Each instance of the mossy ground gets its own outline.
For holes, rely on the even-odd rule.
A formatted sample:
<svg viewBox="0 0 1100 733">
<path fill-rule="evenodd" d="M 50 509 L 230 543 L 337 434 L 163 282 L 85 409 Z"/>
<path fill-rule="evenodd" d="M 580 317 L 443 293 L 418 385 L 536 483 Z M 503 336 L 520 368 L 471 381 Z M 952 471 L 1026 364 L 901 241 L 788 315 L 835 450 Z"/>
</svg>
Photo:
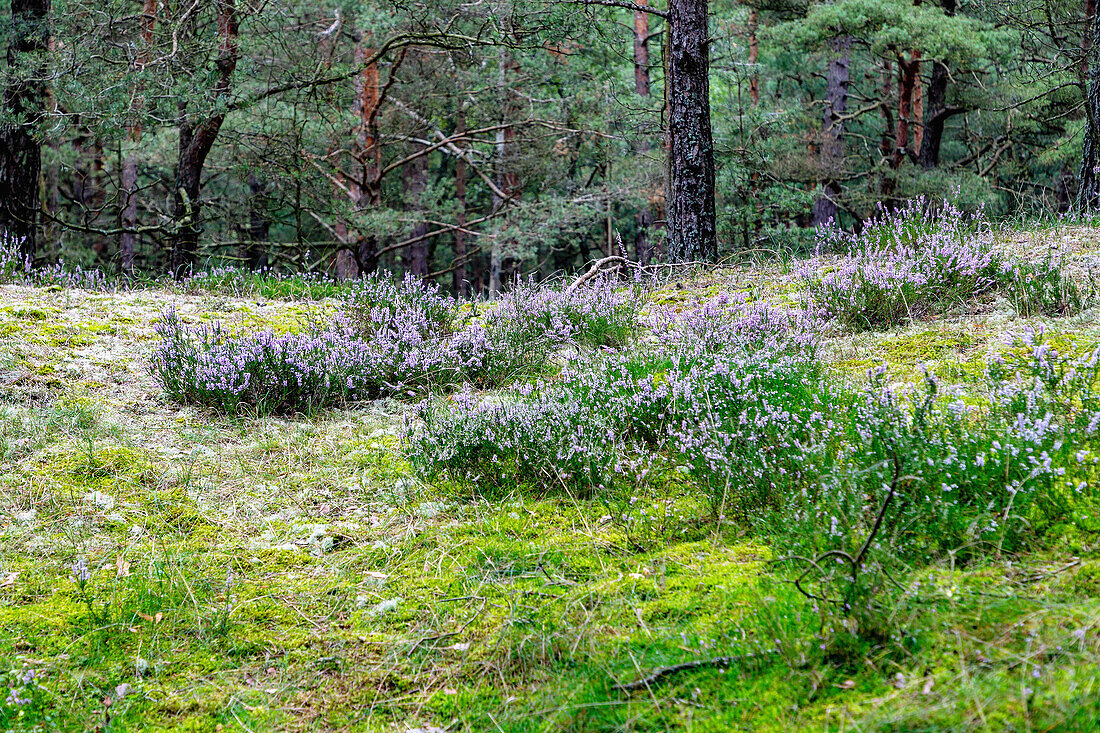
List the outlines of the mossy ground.
<svg viewBox="0 0 1100 733">
<path fill-rule="evenodd" d="M 0 674 L 10 687 L 25 668 L 40 673 L 21 717 L 0 717 L 0 730 L 442 730 L 713 731 L 1089 730 L 1100 717 L 1100 542 L 1095 521 L 1066 526 L 1053 546 L 960 569 L 946 564 L 912 572 L 888 613 L 905 637 L 871 645 L 836 634 L 823 646 L 820 614 L 775 571 L 779 549 L 730 522 L 717 525 L 672 483 L 645 499 L 681 509 L 665 521 L 631 529 L 612 521 L 604 503 L 521 491 L 485 499 L 463 488 L 419 483 L 401 454 L 397 436 L 412 417 L 410 405 L 387 401 L 295 419 L 220 417 L 164 402 L 144 367 L 154 320 L 170 304 L 193 323 L 225 319 L 233 328 L 287 327 L 332 306 L 155 291 L 103 294 L 0 287 Z M 829 334 L 822 354 L 838 371 L 857 377 L 885 360 L 896 380 L 915 379 L 922 364 L 947 381 L 980 380 L 985 355 L 1008 349 L 1003 336 L 1040 322 L 1017 319 L 1005 303 L 990 302 L 980 312 L 949 316 L 874 335 Z M 695 292 L 749 288 L 753 297 L 798 298 L 790 272 L 757 267 L 710 276 Z M 1097 344 L 1095 311 L 1044 323 L 1056 348 L 1080 354 Z M 734 661 L 675 673 L 631 693 L 616 688 L 666 665 L 728 656 Z M 689 296 L 674 286 L 659 293 L 654 302 L 671 305 Z M 85 557 L 91 577 L 82 587 L 70 566 Z"/>
</svg>

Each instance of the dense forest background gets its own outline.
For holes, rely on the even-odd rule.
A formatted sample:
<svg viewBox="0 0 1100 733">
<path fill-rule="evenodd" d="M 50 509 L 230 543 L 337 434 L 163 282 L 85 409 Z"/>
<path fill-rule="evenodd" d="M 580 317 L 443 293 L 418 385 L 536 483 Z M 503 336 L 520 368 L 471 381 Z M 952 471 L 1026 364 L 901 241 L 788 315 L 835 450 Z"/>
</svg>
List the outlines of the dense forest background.
<svg viewBox="0 0 1100 733">
<path fill-rule="evenodd" d="M 1095 0 L 843 0 L 807 3 L 798 0 L 630 2 L 614 0 L 332 0 L 13 0 L 0 6 L 3 102 L 0 118 L 0 199 L 35 200 L 31 231 L 19 232 L 17 206 L 8 206 L 7 227 L 39 263 L 59 260 L 123 272 L 180 273 L 195 267 L 230 265 L 316 271 L 344 278 L 381 267 L 433 279 L 460 293 L 494 293 L 516 275 L 546 275 L 616 253 L 643 261 L 665 257 L 670 51 L 666 25 L 689 5 L 710 16 L 705 75 L 713 137 L 695 144 L 713 147 L 717 257 L 747 250 L 810 247 L 812 228 L 833 218 L 851 228 L 878 209 L 921 195 L 952 198 L 1000 217 L 1062 212 L 1091 204 L 1097 169 L 1094 135 L 1100 66 L 1094 57 Z"/>
</svg>

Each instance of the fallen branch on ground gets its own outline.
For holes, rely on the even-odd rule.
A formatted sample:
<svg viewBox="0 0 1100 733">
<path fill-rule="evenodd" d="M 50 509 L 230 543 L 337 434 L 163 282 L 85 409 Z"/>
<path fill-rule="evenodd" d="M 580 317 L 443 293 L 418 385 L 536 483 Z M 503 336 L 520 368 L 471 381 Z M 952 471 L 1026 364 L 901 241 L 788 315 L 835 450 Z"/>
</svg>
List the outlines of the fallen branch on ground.
<svg viewBox="0 0 1100 733">
<path fill-rule="evenodd" d="M 766 650 L 764 651 L 732 656 L 726 656 L 700 660 L 696 660 L 659 668 L 647 676 L 630 683 L 619 683 L 615 685 L 616 689 L 627 692 L 648 688 L 664 678 L 683 671 L 709 667 L 729 667 L 739 662 L 756 659 L 775 654 L 777 650 Z"/>
</svg>

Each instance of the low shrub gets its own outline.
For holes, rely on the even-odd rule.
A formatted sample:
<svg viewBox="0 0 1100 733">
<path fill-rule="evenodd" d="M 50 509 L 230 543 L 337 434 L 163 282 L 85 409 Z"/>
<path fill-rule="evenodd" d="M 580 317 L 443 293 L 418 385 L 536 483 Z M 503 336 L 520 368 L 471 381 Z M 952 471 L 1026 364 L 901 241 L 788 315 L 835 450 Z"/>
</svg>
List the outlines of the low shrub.
<svg viewBox="0 0 1100 733">
<path fill-rule="evenodd" d="M 221 325 L 203 326 L 193 329 L 184 326 L 175 311 L 166 312 L 156 327 L 159 340 L 150 358 L 151 371 L 168 396 L 176 401 L 201 405 L 232 412 L 250 406 L 261 413 L 280 412 L 305 412 L 378 391 L 371 366 L 373 360 L 365 342 L 356 338 L 349 328 L 333 328 L 312 333 L 279 335 L 269 330 L 242 336 L 228 334 Z"/>
<path fill-rule="evenodd" d="M 682 470 L 705 488 L 716 514 L 728 503 L 744 513 L 776 501 L 778 475 L 792 480 L 800 474 L 800 459 L 788 450 L 829 416 L 814 389 L 822 377 L 813 356 L 814 341 L 806 327 L 808 317 L 721 298 L 681 316 L 666 312 L 653 317 L 667 326 L 661 343 L 630 352 L 586 360 L 566 370 L 560 379 L 527 385 L 501 398 L 483 399 L 472 393 L 422 407 L 425 429 L 410 436 L 410 455 L 424 473 L 496 487 L 527 481 L 586 494 L 607 493 L 617 485 L 635 485 L 653 471 Z"/>
<path fill-rule="evenodd" d="M 859 234 L 849 234 L 837 229 L 823 230 L 819 249 L 840 249 L 845 253 L 835 265 L 819 257 L 809 260 L 800 271 L 815 302 L 829 316 L 854 329 L 875 329 L 886 328 L 997 289 L 1000 285 L 1004 263 L 993 247 L 992 229 L 980 214 L 968 215 L 946 201 L 937 217 L 925 215 L 926 200 L 919 199 L 896 211 L 883 213 L 865 222 Z"/>
<path fill-rule="evenodd" d="M 498 308 L 485 317 L 490 328 L 509 329 L 513 339 L 546 340 L 555 343 L 575 343 L 585 345 L 619 347 L 627 345 L 637 333 L 641 306 L 640 290 L 633 288 L 624 288 L 608 278 L 601 278 L 574 290 L 551 286 L 540 286 L 530 282 L 517 284 L 516 288 L 504 296 Z"/>
<path fill-rule="evenodd" d="M 343 313 L 358 336 L 367 339 L 383 334 L 415 333 L 421 340 L 449 335 L 454 329 L 457 319 L 457 301 L 441 292 L 437 285 L 427 283 L 409 274 L 400 282 L 378 274 L 374 274 L 355 282 L 346 300 Z"/>
<path fill-rule="evenodd" d="M 1026 262 L 1022 261 L 1006 263 L 1002 271 L 1001 280 L 1006 294 L 1020 317 L 1030 317 L 1040 315 L 1054 317 L 1068 315 L 1082 310 L 1092 298 L 1092 294 L 1083 292 L 1073 279 L 1064 273 L 1060 265 L 1060 261 L 1052 252 L 1043 262 Z"/>
<path fill-rule="evenodd" d="M 302 333 L 276 334 L 268 330 L 244 335 L 229 334 L 222 326 L 185 327 L 174 312 L 167 312 L 156 328 L 160 339 L 151 359 L 151 369 L 170 398 L 226 411 L 306 412 L 340 403 L 383 396 L 412 397 L 428 393 L 448 392 L 465 383 L 481 388 L 498 387 L 519 378 L 546 372 L 553 349 L 563 343 L 563 333 L 583 339 L 586 324 L 598 319 L 594 316 L 580 318 L 565 331 L 548 330 L 524 317 L 522 308 L 509 298 L 484 322 L 459 323 L 457 303 L 434 287 L 409 278 L 399 283 L 372 276 L 355 285 L 342 312 L 330 324 L 308 324 Z M 614 296 L 605 292 L 597 296 L 579 293 L 549 299 L 568 317 L 577 312 L 575 303 L 615 303 Z M 622 298 L 631 308 L 627 316 L 624 305 L 600 324 L 619 323 L 624 335 L 628 319 L 636 319 L 636 300 Z M 518 297 L 526 303 L 535 297 L 526 291 Z M 605 328 L 599 340 L 606 343 L 609 331 Z"/>
<path fill-rule="evenodd" d="M 0 284 L 14 284 L 45 287 L 56 286 L 68 289 L 108 290 L 113 287 L 111 280 L 100 270 L 77 267 L 71 268 L 63 262 L 41 268 L 34 268 L 31 261 L 20 250 L 20 241 L 13 237 L 0 232 Z"/>
<path fill-rule="evenodd" d="M 661 472 L 682 472 L 719 517 L 725 515 L 777 537 L 793 552 L 808 557 L 834 548 L 852 554 L 865 539 L 883 504 L 888 504 L 874 549 L 905 562 L 940 557 L 949 550 L 961 558 L 988 551 L 1015 551 L 1043 524 L 1068 513 L 1070 505 L 1096 480 L 1092 451 L 1100 449 L 1099 351 L 1074 362 L 1058 356 L 1035 334 L 1024 335 L 1026 355 L 991 362 L 981 391 L 945 393 L 930 376 L 922 389 L 901 394 L 887 386 L 884 369 L 873 371 L 863 392 L 828 375 L 815 358 L 814 319 L 810 314 L 718 299 L 680 313 L 653 316 L 667 326 L 660 343 L 578 364 L 554 380 L 543 380 L 488 399 L 471 393 L 422 405 L 423 427 L 407 436 L 410 459 L 427 478 L 444 477 L 492 491 L 524 484 L 604 497 L 635 492 Z"/>
</svg>

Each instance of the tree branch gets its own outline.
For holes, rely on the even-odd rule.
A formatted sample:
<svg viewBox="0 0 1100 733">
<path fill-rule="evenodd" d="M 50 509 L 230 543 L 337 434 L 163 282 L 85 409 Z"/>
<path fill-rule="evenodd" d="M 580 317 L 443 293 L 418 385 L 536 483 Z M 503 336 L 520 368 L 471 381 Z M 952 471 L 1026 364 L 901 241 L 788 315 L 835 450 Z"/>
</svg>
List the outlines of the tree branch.
<svg viewBox="0 0 1100 733">
<path fill-rule="evenodd" d="M 572 4 L 579 4 L 587 6 L 592 6 L 592 5 L 627 9 L 636 12 L 640 12 L 663 18 L 667 18 L 669 13 L 651 7 L 626 0 L 567 0 Z"/>
</svg>

